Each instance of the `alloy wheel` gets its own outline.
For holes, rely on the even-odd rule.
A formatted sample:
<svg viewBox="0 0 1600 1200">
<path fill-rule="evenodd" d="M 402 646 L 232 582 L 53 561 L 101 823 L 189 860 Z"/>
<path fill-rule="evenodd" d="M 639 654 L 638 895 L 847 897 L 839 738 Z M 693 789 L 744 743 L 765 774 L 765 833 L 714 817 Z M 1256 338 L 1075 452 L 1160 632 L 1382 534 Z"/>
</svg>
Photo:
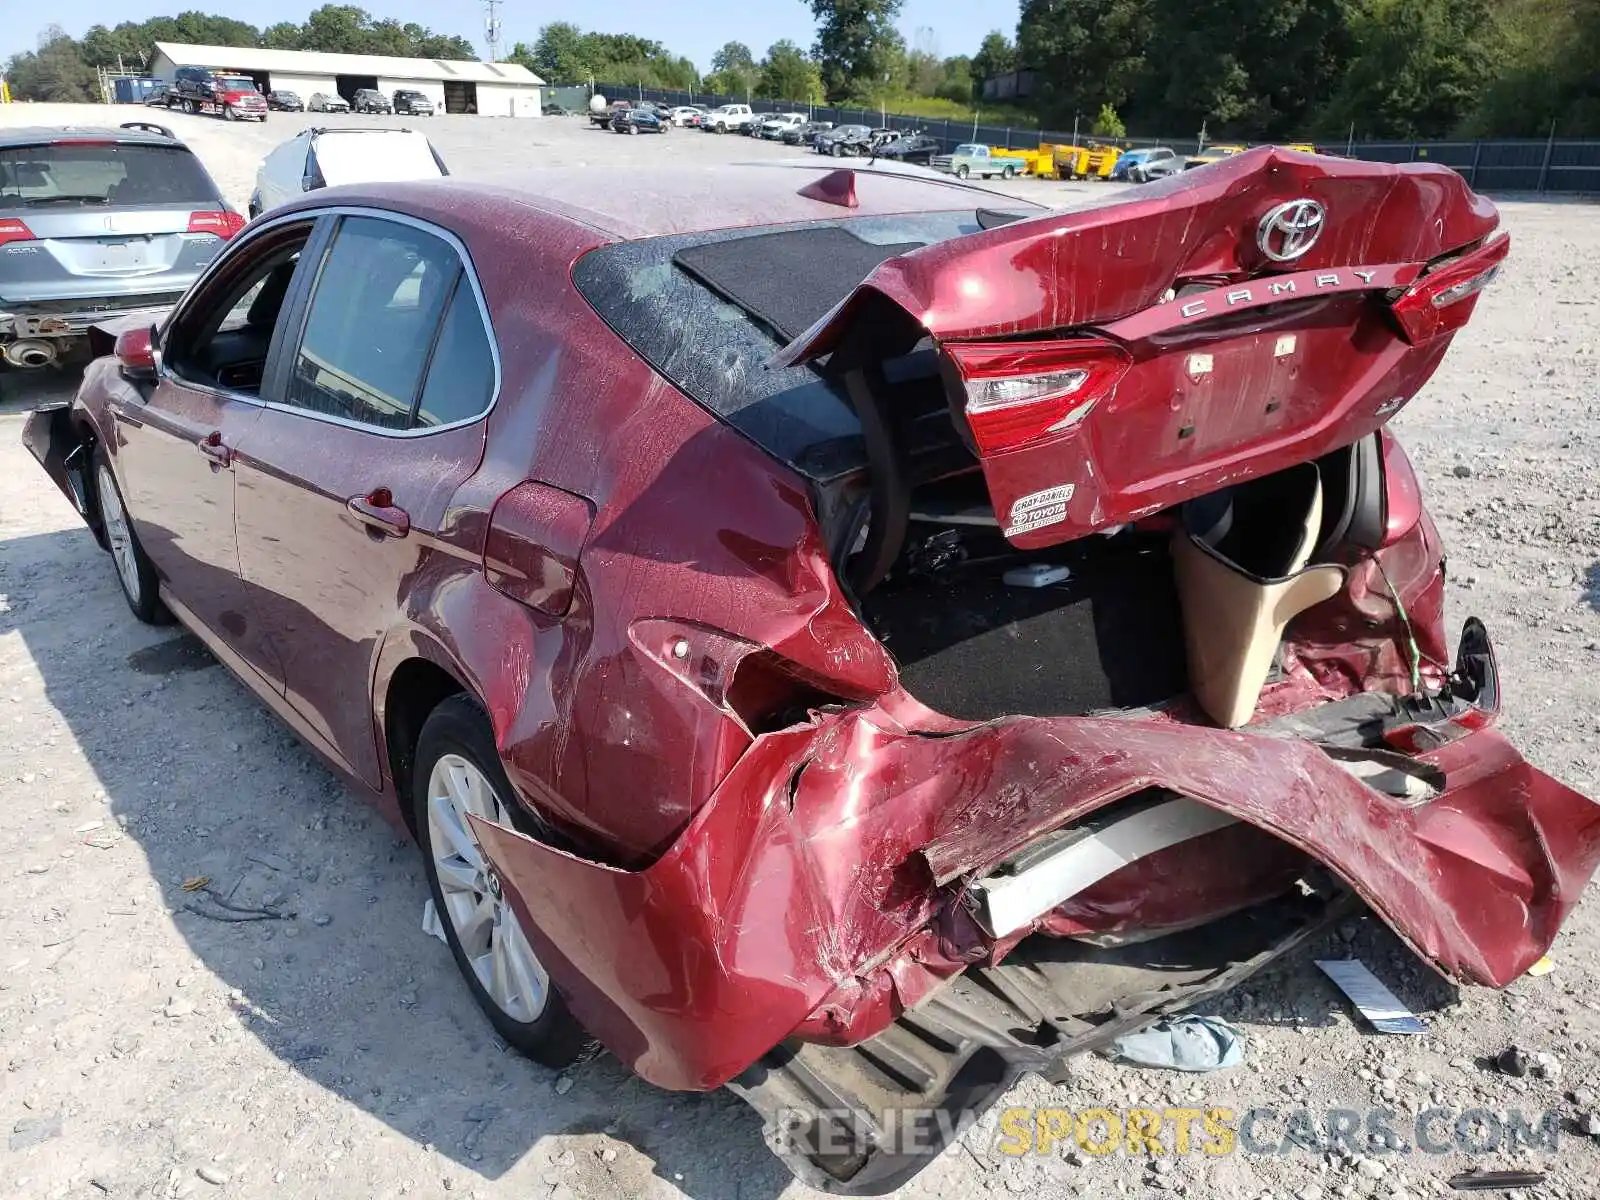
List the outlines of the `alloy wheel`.
<svg viewBox="0 0 1600 1200">
<path fill-rule="evenodd" d="M 501 886 L 472 834 L 468 814 L 499 824 L 509 824 L 503 805 L 485 774 L 463 755 L 444 754 L 434 763 L 428 783 L 429 842 L 447 920 L 480 985 L 496 1005 L 513 1021 L 534 1022 L 546 1008 L 550 981 L 530 945 L 516 913 L 502 893 Z"/>
<path fill-rule="evenodd" d="M 124 509 L 109 468 L 102 463 L 97 467 L 96 480 L 102 522 L 110 547 L 118 576 L 128 596 L 136 602 L 142 601 L 140 577 L 134 542 Z"/>
</svg>

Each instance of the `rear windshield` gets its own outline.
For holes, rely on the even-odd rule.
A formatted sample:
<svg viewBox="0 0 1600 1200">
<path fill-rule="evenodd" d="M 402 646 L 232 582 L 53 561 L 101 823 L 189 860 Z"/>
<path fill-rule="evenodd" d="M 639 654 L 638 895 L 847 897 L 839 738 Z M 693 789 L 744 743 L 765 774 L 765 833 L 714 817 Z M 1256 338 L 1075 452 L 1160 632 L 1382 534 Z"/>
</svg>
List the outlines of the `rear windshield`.
<svg viewBox="0 0 1600 1200">
<path fill-rule="evenodd" d="M 0 148 L 0 210 L 69 206 L 74 203 L 109 206 L 218 204 L 218 192 L 196 158 L 186 149 L 178 146 L 119 143 L 58 144 Z"/>
<path fill-rule="evenodd" d="M 775 369 L 764 365 L 787 341 L 793 312 L 819 316 L 851 293 L 871 266 L 852 276 L 830 268 L 840 255 L 815 255 L 815 270 L 807 268 L 808 245 L 784 246 L 782 233 L 814 241 L 819 231 L 838 230 L 882 251 L 881 257 L 982 230 L 978 212 L 970 211 L 866 218 L 644 239 L 597 248 L 580 259 L 572 271 L 576 286 L 598 313 L 635 351 L 687 395 L 774 456 L 814 480 L 825 481 L 861 469 L 867 462 L 860 426 L 842 388 L 809 364 Z M 738 241 L 750 244 L 749 262 L 736 262 Z M 759 281 L 782 277 L 784 286 L 770 289 Z M 868 262 L 875 256 L 865 248 L 852 261 Z M 725 282 L 719 294 L 707 279 L 749 282 Z"/>
</svg>

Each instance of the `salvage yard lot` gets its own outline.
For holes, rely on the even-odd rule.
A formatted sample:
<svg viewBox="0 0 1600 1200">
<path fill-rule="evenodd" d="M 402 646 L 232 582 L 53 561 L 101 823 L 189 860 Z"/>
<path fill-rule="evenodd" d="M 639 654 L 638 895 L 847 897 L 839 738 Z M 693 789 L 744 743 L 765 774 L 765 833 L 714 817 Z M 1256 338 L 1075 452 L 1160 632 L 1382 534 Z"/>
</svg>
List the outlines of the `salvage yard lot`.
<svg viewBox="0 0 1600 1200">
<path fill-rule="evenodd" d="M 71 380 L 8 375 L 0 383 L 0 848 L 7 885 L 0 908 L 0 1109 L 10 1147 L 0 1154 L 0 1196 L 86 1197 L 101 1195 L 605 1197 L 642 1195 L 751 1200 L 808 1195 L 763 1148 L 758 1119 L 730 1094 L 674 1095 L 653 1090 L 605 1056 L 560 1078 L 505 1051 L 473 1006 L 443 947 L 419 928 L 426 887 L 414 849 L 342 790 L 302 746 L 185 636 L 136 625 L 119 596 L 110 563 L 18 443 L 23 410 L 71 388 Z M 1068 1086 L 1024 1082 L 1004 1106 L 1276 1108 L 1255 1139 L 1278 1146 L 1289 1111 L 1395 1109 L 1401 1133 L 1417 1109 L 1556 1111 L 1570 1124 L 1555 1155 L 1384 1154 L 1353 1163 L 1304 1150 L 1268 1155 L 1141 1157 L 1009 1157 L 994 1146 L 995 1114 L 905 1191 L 919 1196 L 1144 1194 L 1152 1189 L 1194 1196 L 1428 1195 L 1468 1166 L 1532 1165 L 1551 1174 L 1538 1196 L 1592 1196 L 1600 1155 L 1576 1124 L 1600 1103 L 1600 911 L 1579 909 L 1556 944 L 1554 973 L 1495 992 L 1452 993 L 1371 920 L 1347 924 L 1215 1008 L 1246 1031 L 1245 1067 L 1213 1076 L 1180 1076 L 1083 1061 Z M 1600 224 L 1591 205 L 1506 202 L 1514 258 L 1432 383 L 1397 421 L 1450 552 L 1449 622 L 1479 614 L 1496 639 L 1506 692 L 1504 728 L 1536 764 L 1589 795 L 1600 793 L 1600 318 L 1587 265 L 1600 260 Z M 622 138 L 578 120 L 318 118 L 279 113 L 261 127 L 150 112 L 191 143 L 240 210 L 262 153 L 307 124 L 404 124 L 424 129 L 458 176 L 496 174 L 525 165 L 638 165 L 638 204 L 650 204 L 650 172 L 729 160 L 818 161 L 797 149 L 679 130 L 665 137 Z M 1387 1039 L 1357 1026 L 1310 959 L 1358 955 L 1431 1023 L 1427 1036 Z M 236 905 L 281 901 L 298 919 L 221 924 L 191 912 L 183 883 L 201 876 Z M 1482 1064 L 1512 1043 L 1557 1055 L 1559 1078 L 1510 1078 Z M 2 123 L 135 120 L 139 111 L 16 105 L 0 109 Z M 1106 195 L 1108 186 L 1015 181 L 1004 190 L 1065 206 Z"/>
</svg>

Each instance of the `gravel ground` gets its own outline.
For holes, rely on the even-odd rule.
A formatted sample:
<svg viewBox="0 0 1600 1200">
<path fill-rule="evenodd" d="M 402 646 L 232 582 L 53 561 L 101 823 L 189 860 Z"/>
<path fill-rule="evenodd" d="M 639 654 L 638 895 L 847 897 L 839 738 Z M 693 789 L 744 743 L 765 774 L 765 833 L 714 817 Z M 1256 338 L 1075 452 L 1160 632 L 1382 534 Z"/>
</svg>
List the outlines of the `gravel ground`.
<svg viewBox="0 0 1600 1200">
<path fill-rule="evenodd" d="M 9 882 L 0 901 L 1 1194 L 15 1197 L 222 1196 L 734 1197 L 751 1200 L 810 1195 L 766 1153 L 756 1118 L 728 1094 L 670 1095 L 644 1085 L 607 1057 L 560 1078 L 507 1052 L 479 1017 L 442 947 L 418 928 L 426 888 L 414 849 L 347 794 L 279 724 L 188 638 L 136 625 L 119 597 L 110 564 L 18 444 L 23 410 L 72 380 L 10 376 L 0 413 L 0 871 Z M 1428 1196 L 1464 1167 L 1526 1165 L 1549 1172 L 1532 1196 L 1593 1197 L 1600 1156 L 1583 1127 L 1600 1089 L 1600 905 L 1577 911 L 1554 948 L 1555 971 L 1496 993 L 1446 987 L 1371 920 L 1353 921 L 1216 1007 L 1246 1034 L 1244 1067 L 1198 1077 L 1083 1060 L 1069 1085 L 1020 1084 L 1007 1104 L 1067 1107 L 1191 1104 L 1276 1110 L 1256 1138 L 1279 1143 L 1293 1110 L 1392 1108 L 1404 1144 L 1418 1108 L 1558 1113 L 1559 1152 L 1286 1154 L 1007 1157 L 995 1142 L 993 1116 L 905 1189 L 908 1196 L 1172 1194 L 1221 1197 Z M 1582 204 L 1505 202 L 1514 259 L 1433 382 L 1398 420 L 1451 551 L 1450 620 L 1480 614 L 1496 637 L 1506 690 L 1505 729 L 1538 765 L 1583 791 L 1600 793 L 1600 308 L 1592 294 L 1600 221 Z M 443 117 L 424 126 L 460 175 L 530 160 L 569 162 L 793 155 L 793 151 L 695 134 L 621 140 L 570 121 L 517 122 Z M 1422 1037 L 1383 1037 L 1361 1028 L 1309 960 L 1355 954 L 1430 1024 Z M 241 209 L 260 154 L 306 121 L 281 114 L 260 128 L 171 116 Z M 277 900 L 298 919 L 224 924 L 193 913 L 182 882 L 202 875 L 235 905 Z M 95 110 L 21 105 L 0 109 L 0 123 L 94 121 Z M 1511 1044 L 1550 1055 L 1523 1078 L 1495 1069 L 1493 1059 Z M 1103 188 L 1018 182 L 1016 191 L 1068 205 Z"/>
</svg>

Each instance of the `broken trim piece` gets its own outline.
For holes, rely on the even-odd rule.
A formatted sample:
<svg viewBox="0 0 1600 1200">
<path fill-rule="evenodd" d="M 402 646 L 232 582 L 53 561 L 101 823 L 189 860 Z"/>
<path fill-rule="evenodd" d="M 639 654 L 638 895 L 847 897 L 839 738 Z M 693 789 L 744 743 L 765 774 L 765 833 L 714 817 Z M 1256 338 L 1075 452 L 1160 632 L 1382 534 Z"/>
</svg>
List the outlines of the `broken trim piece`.
<svg viewBox="0 0 1600 1200">
<path fill-rule="evenodd" d="M 969 893 L 975 902 L 978 922 L 993 936 L 1002 937 L 1031 925 L 1035 920 L 1126 865 L 1158 851 L 1237 823 L 1236 819 L 1216 809 L 1182 797 L 1172 797 L 1097 828 L 1089 824 L 1070 831 L 1052 844 L 1031 848 L 970 886 Z"/>
</svg>

